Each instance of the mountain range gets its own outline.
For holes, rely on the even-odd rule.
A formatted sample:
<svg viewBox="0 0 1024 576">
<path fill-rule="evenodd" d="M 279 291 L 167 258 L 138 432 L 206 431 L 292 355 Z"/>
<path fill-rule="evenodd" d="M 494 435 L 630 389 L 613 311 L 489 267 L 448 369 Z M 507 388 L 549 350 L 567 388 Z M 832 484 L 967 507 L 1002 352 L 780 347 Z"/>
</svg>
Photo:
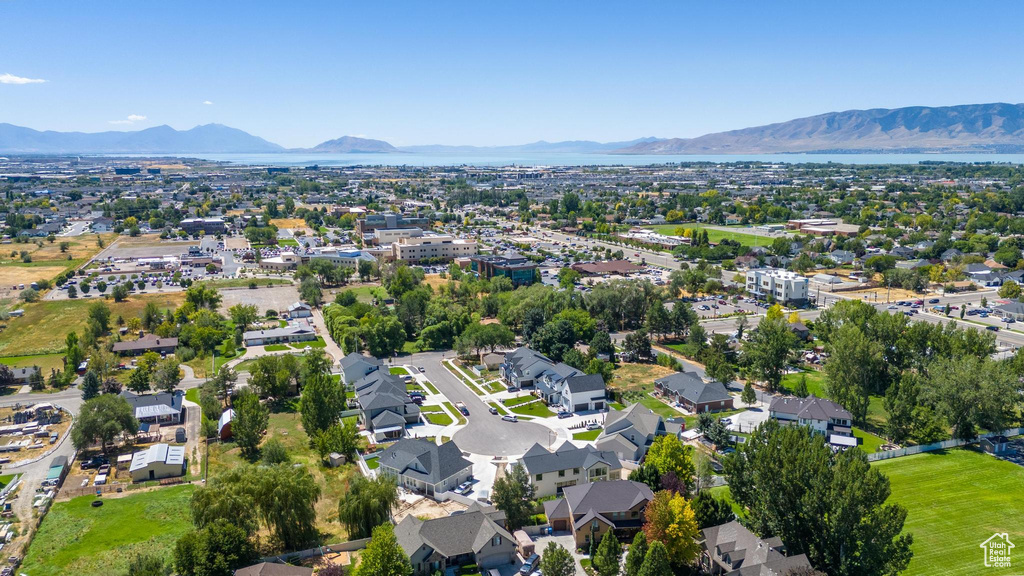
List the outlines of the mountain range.
<svg viewBox="0 0 1024 576">
<path fill-rule="evenodd" d="M 301 153 L 477 154 L 544 153 L 593 153 L 667 155 L 711 154 L 824 153 L 1024 152 L 1024 104 L 993 103 L 942 107 L 913 107 L 832 112 L 768 125 L 710 134 L 694 138 L 644 138 L 623 142 L 566 141 L 490 147 L 429 145 L 396 147 L 382 140 L 346 136 L 321 143 L 312 148 L 289 149 L 237 129 L 217 124 L 207 124 L 187 130 L 176 130 L 166 125 L 130 132 L 111 131 L 96 133 L 41 131 L 0 122 L 0 154 L 173 154 L 226 153 Z"/>
</svg>

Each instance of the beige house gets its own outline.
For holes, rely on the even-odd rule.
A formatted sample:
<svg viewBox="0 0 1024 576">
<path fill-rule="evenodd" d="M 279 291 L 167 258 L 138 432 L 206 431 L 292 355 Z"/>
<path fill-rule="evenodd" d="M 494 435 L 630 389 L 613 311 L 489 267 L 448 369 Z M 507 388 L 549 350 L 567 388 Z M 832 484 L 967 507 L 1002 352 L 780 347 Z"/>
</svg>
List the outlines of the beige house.
<svg viewBox="0 0 1024 576">
<path fill-rule="evenodd" d="M 572 531 L 577 547 L 586 549 L 592 540 L 599 542 L 608 531 L 613 531 L 620 541 L 630 541 L 643 525 L 645 507 L 653 498 L 653 492 L 646 484 L 627 480 L 598 482 L 564 488 L 563 498 L 544 502 L 545 514 L 554 531 Z"/>
<path fill-rule="evenodd" d="M 529 474 L 537 497 L 559 496 L 565 488 L 592 482 L 622 479 L 622 464 L 614 452 L 598 450 L 592 446 L 578 447 L 567 441 L 552 453 L 538 444 L 532 446 L 520 460 Z"/>
</svg>

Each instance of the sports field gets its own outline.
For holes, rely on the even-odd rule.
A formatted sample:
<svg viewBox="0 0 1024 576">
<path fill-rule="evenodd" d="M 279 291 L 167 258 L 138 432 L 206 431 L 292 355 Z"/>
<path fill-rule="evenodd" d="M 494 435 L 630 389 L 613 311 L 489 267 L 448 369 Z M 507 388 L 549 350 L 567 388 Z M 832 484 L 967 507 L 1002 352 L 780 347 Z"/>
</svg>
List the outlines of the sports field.
<svg viewBox="0 0 1024 576">
<path fill-rule="evenodd" d="M 735 226 L 735 232 L 721 229 L 711 228 L 705 225 L 696 223 L 682 223 L 677 224 L 654 225 L 645 227 L 661 234 L 668 235 L 676 235 L 677 229 L 702 230 L 707 230 L 709 243 L 716 244 L 725 239 L 736 241 L 747 247 L 761 246 L 763 247 L 770 246 L 775 237 L 762 236 L 743 232 L 746 226 Z M 731 227 L 718 227 L 722 228 L 733 228 Z"/>
<path fill-rule="evenodd" d="M 879 462 L 873 465 L 890 478 L 892 490 L 890 501 L 902 504 L 909 511 L 904 529 L 914 535 L 914 557 L 906 574 L 928 576 L 979 574 L 998 576 L 1024 573 L 1024 554 L 1012 569 L 984 568 L 980 544 L 997 532 L 1006 532 L 1012 542 L 1024 542 L 1024 468 L 980 452 L 963 449 L 956 449 L 910 456 Z"/>
</svg>

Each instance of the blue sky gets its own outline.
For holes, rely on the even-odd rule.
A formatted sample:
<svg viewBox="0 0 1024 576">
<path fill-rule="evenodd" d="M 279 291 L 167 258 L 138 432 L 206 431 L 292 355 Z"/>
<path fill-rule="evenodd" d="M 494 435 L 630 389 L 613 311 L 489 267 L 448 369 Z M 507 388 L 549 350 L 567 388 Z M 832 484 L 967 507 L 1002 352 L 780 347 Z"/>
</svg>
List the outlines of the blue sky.
<svg viewBox="0 0 1024 576">
<path fill-rule="evenodd" d="M 1024 3 L 882 2 L 651 2 L 256 2 L 88 2 L 0 0 L 0 121 L 42 129 L 91 131 L 140 129 L 165 123 L 179 129 L 212 122 L 233 126 L 286 146 L 308 146 L 346 134 L 385 139 L 397 145 L 442 143 L 486 145 L 574 139 L 625 140 L 643 136 L 688 137 L 843 109 L 1024 101 L 1024 76 L 1018 73 L 1024 50 L 1019 33 Z"/>
</svg>

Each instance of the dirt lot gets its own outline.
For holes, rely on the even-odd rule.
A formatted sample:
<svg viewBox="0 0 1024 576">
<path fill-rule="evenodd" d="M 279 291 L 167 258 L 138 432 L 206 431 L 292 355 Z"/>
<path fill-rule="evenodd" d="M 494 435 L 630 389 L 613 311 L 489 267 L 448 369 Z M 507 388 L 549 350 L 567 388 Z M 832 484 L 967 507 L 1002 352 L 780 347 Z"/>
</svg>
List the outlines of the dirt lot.
<svg viewBox="0 0 1024 576">
<path fill-rule="evenodd" d="M 49 266 L 23 266 L 11 264 L 11 265 L 0 266 L 0 292 L 6 291 L 11 293 L 10 296 L 16 296 L 21 290 L 11 286 L 23 284 L 27 287 L 33 282 L 44 279 L 48 280 L 52 279 L 65 270 L 66 266 L 57 265 Z"/>
<path fill-rule="evenodd" d="M 860 290 L 850 291 L 846 291 L 840 292 L 843 296 L 862 299 L 866 296 L 868 301 L 874 301 L 885 302 L 887 294 L 890 301 L 920 299 L 922 295 L 915 292 L 898 288 L 893 288 L 890 290 L 883 287 Z"/>
<path fill-rule="evenodd" d="M 0 454 L 0 458 L 10 458 L 9 463 L 15 463 L 39 457 L 54 447 L 49 441 L 48 437 L 10 436 L 0 437 L 0 446 L 7 445 L 8 443 L 31 439 L 33 443 L 32 447 L 12 452 L 5 452 Z M 65 413 L 60 423 L 48 426 L 47 433 L 55 432 L 62 438 L 67 432 L 73 420 Z M 0 426 L 5 426 L 13 424 L 12 418 L 15 410 L 9 407 L 0 408 Z"/>
<path fill-rule="evenodd" d="M 248 248 L 248 243 L 245 237 L 239 236 L 234 236 L 225 238 L 225 248 L 230 249 L 244 249 Z"/>
<path fill-rule="evenodd" d="M 103 257 L 112 259 L 127 258 L 136 258 L 170 256 L 177 256 L 187 253 L 189 246 L 199 246 L 199 241 L 165 240 L 160 240 L 158 235 L 147 235 L 134 238 L 128 237 L 122 237 L 107 250 L 103 253 Z"/>
<path fill-rule="evenodd" d="M 457 502 L 451 501 L 440 503 L 428 498 L 417 496 L 407 496 L 404 498 L 414 501 L 410 502 L 404 499 L 400 504 L 394 518 L 395 522 L 400 522 L 402 518 L 411 515 L 415 516 L 421 519 L 429 519 L 449 516 L 454 511 L 466 510 L 467 507 Z"/>
<path fill-rule="evenodd" d="M 219 292 L 222 296 L 221 312 L 226 313 L 227 309 L 236 304 L 255 304 L 262 315 L 267 309 L 285 310 L 292 304 L 299 301 L 298 288 L 294 285 L 280 285 L 269 287 L 263 287 L 253 290 L 247 288 L 231 289 L 223 289 Z"/>
<path fill-rule="evenodd" d="M 669 368 L 655 364 L 639 364 L 623 363 L 614 372 L 613 380 L 609 383 L 610 387 L 623 391 L 643 390 L 648 391 L 653 389 L 654 380 L 676 372 Z"/>
<path fill-rule="evenodd" d="M 280 229 L 291 229 L 295 230 L 302 229 L 308 229 L 306 222 L 300 218 L 279 218 L 270 220 L 270 223 Z"/>
</svg>

